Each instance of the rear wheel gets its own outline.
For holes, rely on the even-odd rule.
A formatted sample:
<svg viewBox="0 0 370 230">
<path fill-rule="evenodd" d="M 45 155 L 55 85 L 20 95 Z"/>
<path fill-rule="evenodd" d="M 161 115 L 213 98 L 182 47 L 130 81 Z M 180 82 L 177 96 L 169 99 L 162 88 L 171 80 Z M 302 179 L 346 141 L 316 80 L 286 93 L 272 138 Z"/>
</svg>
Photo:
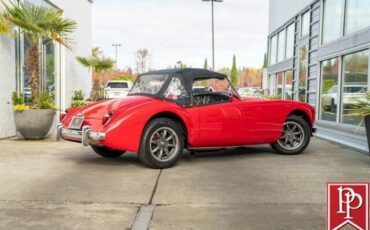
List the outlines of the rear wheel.
<svg viewBox="0 0 370 230">
<path fill-rule="evenodd" d="M 281 138 L 271 145 L 274 151 L 280 154 L 289 155 L 293 155 L 298 154 L 304 151 L 307 147 L 310 141 L 311 135 L 311 130 L 309 124 L 301 117 L 293 115 L 288 117 L 288 118 L 284 124 Z"/>
<path fill-rule="evenodd" d="M 91 147 L 94 151 L 94 152 L 103 157 L 108 158 L 117 158 L 124 154 L 125 152 L 126 151 L 121 151 L 108 148 L 104 147 L 96 146 L 91 146 Z"/>
<path fill-rule="evenodd" d="M 148 123 L 144 131 L 141 142 L 140 149 L 138 154 L 140 161 L 149 167 L 154 168 L 167 168 L 171 167 L 176 164 L 176 163 L 181 156 L 183 152 L 184 144 L 184 137 L 182 127 L 176 122 L 170 119 L 164 118 L 157 118 Z"/>
</svg>

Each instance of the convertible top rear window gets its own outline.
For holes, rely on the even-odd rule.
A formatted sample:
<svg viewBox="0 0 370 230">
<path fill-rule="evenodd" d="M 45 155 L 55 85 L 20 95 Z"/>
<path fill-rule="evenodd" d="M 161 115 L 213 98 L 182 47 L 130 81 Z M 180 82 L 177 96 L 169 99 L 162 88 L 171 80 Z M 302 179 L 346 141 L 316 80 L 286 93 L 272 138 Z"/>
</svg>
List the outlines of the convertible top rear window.
<svg viewBox="0 0 370 230">
<path fill-rule="evenodd" d="M 146 75 L 142 75 L 136 82 L 129 94 L 129 95 L 140 94 L 149 94 L 154 95 L 158 93 L 167 79 L 169 75 L 155 74 L 150 74 Z"/>
</svg>

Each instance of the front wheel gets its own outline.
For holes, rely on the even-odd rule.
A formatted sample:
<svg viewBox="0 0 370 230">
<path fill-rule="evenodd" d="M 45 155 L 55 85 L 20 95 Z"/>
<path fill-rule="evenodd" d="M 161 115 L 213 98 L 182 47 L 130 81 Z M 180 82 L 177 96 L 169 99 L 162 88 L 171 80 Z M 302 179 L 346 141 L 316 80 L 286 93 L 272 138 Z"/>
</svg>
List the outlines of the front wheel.
<svg viewBox="0 0 370 230">
<path fill-rule="evenodd" d="M 94 152 L 103 157 L 108 158 L 117 158 L 124 154 L 125 152 L 126 151 L 121 151 L 108 148 L 104 147 L 96 146 L 91 146 L 91 147 L 94 151 Z"/>
<path fill-rule="evenodd" d="M 149 167 L 159 169 L 172 167 L 178 160 L 181 156 L 183 152 L 184 144 L 184 138 L 182 126 L 176 122 L 170 119 L 164 118 L 157 118 L 148 123 L 143 134 L 139 151 L 138 156 L 142 163 L 143 163 Z"/>
<path fill-rule="evenodd" d="M 281 138 L 275 142 L 270 145 L 276 153 L 287 155 L 293 155 L 298 154 L 304 151 L 307 147 L 310 141 L 311 136 L 311 132 L 310 125 L 301 117 L 293 115 L 288 117 L 288 118 L 284 124 Z"/>
</svg>

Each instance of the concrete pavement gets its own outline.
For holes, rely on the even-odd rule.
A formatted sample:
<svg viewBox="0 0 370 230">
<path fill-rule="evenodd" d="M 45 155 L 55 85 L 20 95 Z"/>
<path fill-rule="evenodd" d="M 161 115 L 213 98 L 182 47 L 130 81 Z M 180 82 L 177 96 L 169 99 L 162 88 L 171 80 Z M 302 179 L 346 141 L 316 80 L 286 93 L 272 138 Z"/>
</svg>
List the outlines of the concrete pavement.
<svg viewBox="0 0 370 230">
<path fill-rule="evenodd" d="M 66 142 L 59 143 L 51 141 L 38 142 L 13 140 L 0 140 L 0 229 L 130 229 L 134 222 L 140 221 L 140 208 L 150 204 L 156 205 L 150 221 L 149 229 L 324 229 L 326 214 L 326 182 L 331 181 L 370 181 L 370 158 L 363 154 L 315 138 L 304 154 L 295 156 L 276 155 L 267 146 L 246 148 L 212 153 L 201 153 L 191 157 L 187 152 L 176 167 L 160 171 L 147 168 L 141 165 L 135 154 L 126 154 L 119 159 L 104 159 L 94 154 L 90 148 L 85 148 L 78 144 Z"/>
</svg>

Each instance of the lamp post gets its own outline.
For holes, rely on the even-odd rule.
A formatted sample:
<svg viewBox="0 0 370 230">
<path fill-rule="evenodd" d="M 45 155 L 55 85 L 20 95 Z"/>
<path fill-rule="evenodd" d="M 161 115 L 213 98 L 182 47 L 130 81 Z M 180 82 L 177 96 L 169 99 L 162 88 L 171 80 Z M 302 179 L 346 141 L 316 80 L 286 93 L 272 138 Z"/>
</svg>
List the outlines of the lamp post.
<svg viewBox="0 0 370 230">
<path fill-rule="evenodd" d="M 214 2 L 223 2 L 223 0 L 203 0 L 201 1 L 207 2 L 211 1 L 212 15 L 212 69 L 215 70 L 215 47 L 214 30 Z"/>
<path fill-rule="evenodd" d="M 116 44 L 112 44 L 113 47 L 115 47 L 115 56 L 116 68 L 115 68 L 117 72 L 118 68 L 118 47 L 121 47 L 122 45 L 117 43 Z"/>
</svg>

